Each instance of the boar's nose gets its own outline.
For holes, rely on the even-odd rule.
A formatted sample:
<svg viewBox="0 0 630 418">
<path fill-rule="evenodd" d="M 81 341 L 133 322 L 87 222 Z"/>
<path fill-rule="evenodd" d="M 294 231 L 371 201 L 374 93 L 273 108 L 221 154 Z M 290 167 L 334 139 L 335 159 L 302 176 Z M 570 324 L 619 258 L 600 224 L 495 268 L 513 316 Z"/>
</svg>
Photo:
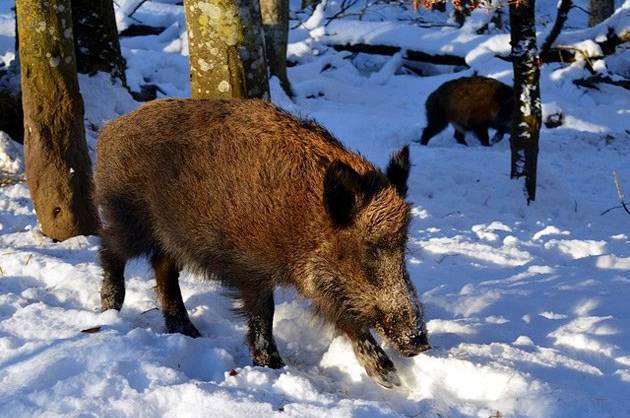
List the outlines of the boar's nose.
<svg viewBox="0 0 630 418">
<path fill-rule="evenodd" d="M 403 353 L 405 356 L 410 357 L 414 356 L 420 353 L 428 350 L 431 348 L 429 344 L 428 337 L 425 333 L 423 333 L 412 338 L 410 346 L 410 349 Z"/>
</svg>

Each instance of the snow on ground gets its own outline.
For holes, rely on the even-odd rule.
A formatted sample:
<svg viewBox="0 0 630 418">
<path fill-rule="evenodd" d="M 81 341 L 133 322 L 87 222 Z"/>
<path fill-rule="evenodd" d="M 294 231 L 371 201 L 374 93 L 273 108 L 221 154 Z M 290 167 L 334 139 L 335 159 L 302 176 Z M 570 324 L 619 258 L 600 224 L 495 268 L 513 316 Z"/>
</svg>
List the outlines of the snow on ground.
<svg viewBox="0 0 630 418">
<path fill-rule="evenodd" d="M 402 358 L 389 348 L 404 383 L 400 389 L 386 391 L 368 379 L 354 357 L 348 341 L 311 316 L 307 303 L 289 289 L 276 292 L 275 336 L 288 367 L 277 371 L 253 367 L 244 341 L 245 325 L 230 310 L 232 303 L 218 285 L 185 273 L 181 280 L 182 292 L 192 319 L 205 337 L 197 339 L 165 334 L 147 262 L 140 260 L 127 265 L 127 297 L 122 312 L 99 312 L 100 269 L 96 261 L 97 237 L 79 237 L 56 244 L 40 234 L 25 183 L 0 187 L 0 408 L 3 416 L 175 416 L 414 417 L 437 416 L 630 417 L 630 219 L 620 208 L 600 216 L 601 212 L 619 203 L 611 175 L 614 169 L 630 195 L 630 102 L 625 89 L 603 85 L 601 91 L 577 89 L 570 80 L 585 76 L 579 63 L 570 66 L 544 65 L 541 82 L 545 112 L 563 111 L 566 123 L 556 130 L 542 129 L 537 202 L 527 208 L 520 181 L 510 180 L 508 140 L 486 150 L 469 136 L 469 148 L 455 144 L 450 128 L 432 140 L 428 148 L 413 144 L 409 199 L 413 206 L 407 267 L 425 305 L 433 349 L 412 359 Z M 392 151 L 418 138 L 424 123 L 423 101 L 441 82 L 472 73 L 433 68 L 432 76 L 420 77 L 397 72 L 402 57 L 377 57 L 329 50 L 321 41 L 322 34 L 334 28 L 338 36 L 356 36 L 360 24 L 385 16 L 391 30 L 414 31 L 405 20 L 416 15 L 386 5 L 364 22 L 339 20 L 325 29 L 323 13 L 291 32 L 289 76 L 297 95 L 291 103 L 272 79 L 274 101 L 292 112 L 318 120 L 346 144 L 382 166 Z M 187 50 L 181 6 L 168 2 L 148 1 L 135 17 L 169 28 L 160 35 L 122 39 L 131 88 L 154 82 L 168 95 L 188 96 Z M 105 122 L 138 106 L 122 87 L 111 87 L 106 77 L 80 77 L 86 108 L 86 131 L 92 153 L 97 132 Z M 8 62 L 13 56 L 12 19 L 6 2 L 0 8 L 0 55 Z M 510 83 L 510 66 L 487 56 L 473 65 L 476 70 Z M 1 169 L 12 172 L 22 170 L 20 149 L 1 137 Z M 468 57 L 483 55 L 484 44 L 505 50 L 507 38 L 500 33 L 470 40 Z M 474 37 L 448 28 L 435 28 L 436 49 L 462 48 L 460 37 Z M 119 24 L 128 25 L 121 10 L 132 10 L 135 0 L 119 1 Z M 574 10 L 568 25 L 579 30 L 585 17 Z M 553 17 L 553 4 L 540 14 Z M 94 334 L 79 331 L 98 326 Z M 424 12 L 429 20 L 442 15 Z"/>
</svg>

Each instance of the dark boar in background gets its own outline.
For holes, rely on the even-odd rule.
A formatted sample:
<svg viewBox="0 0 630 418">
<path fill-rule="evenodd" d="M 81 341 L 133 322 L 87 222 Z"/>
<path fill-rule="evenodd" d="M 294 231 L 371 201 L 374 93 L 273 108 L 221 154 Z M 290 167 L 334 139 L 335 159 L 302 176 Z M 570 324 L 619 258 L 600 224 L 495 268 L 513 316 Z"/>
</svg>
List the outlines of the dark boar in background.
<svg viewBox="0 0 630 418">
<path fill-rule="evenodd" d="M 102 309 L 120 309 L 124 299 L 124 266 L 129 257 L 150 256 L 167 330 L 195 337 L 201 335 L 190 321 L 180 293 L 177 275 L 184 266 L 209 277 L 215 277 L 237 293 L 249 326 L 248 337 L 253 363 L 278 369 L 284 365 L 271 334 L 274 308 L 273 290 L 276 285 L 292 285 L 312 302 L 317 312 L 351 339 L 355 353 L 369 375 L 386 388 L 400 384 L 393 364 L 373 338 L 372 329 L 394 345 L 403 355 L 412 356 L 429 348 L 423 312 L 405 266 L 405 247 L 410 210 L 405 200 L 409 170 L 409 152 L 406 146 L 391 159 L 385 174 L 359 155 L 347 151 L 334 137 L 318 125 L 295 118 L 260 100 L 209 101 L 197 100 L 156 100 L 106 126 L 98 141 L 95 181 L 97 203 L 102 217 L 100 260 L 104 271 L 101 293 Z"/>
<path fill-rule="evenodd" d="M 497 132 L 491 141 L 494 143 L 499 142 L 507 132 L 511 130 L 513 107 L 513 88 L 492 78 L 477 76 L 456 79 L 444 83 L 430 94 L 425 104 L 427 125 L 424 129 L 420 141 L 421 145 L 427 145 L 430 139 L 446 128 L 449 123 L 453 125 L 455 132 L 454 137 L 459 144 L 467 145 L 464 134 L 468 131 L 472 131 L 484 146 L 490 146 L 488 134 L 488 128 L 494 128 Z"/>
</svg>

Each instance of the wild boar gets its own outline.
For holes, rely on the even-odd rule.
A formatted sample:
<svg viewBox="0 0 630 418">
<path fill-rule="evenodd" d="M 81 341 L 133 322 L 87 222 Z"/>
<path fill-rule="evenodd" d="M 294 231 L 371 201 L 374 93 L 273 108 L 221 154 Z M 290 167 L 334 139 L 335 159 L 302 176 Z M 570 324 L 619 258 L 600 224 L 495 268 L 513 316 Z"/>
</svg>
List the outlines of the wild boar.
<svg viewBox="0 0 630 418">
<path fill-rule="evenodd" d="M 100 260 L 104 271 L 101 293 L 102 309 L 121 309 L 125 293 L 123 271 L 129 257 L 150 256 L 167 331 L 197 337 L 201 334 L 190 321 L 181 296 L 178 280 L 179 270 L 185 267 L 210 278 L 216 278 L 237 294 L 249 327 L 247 337 L 254 365 L 276 368 L 284 366 L 272 334 L 274 286 L 291 285 L 312 302 L 315 311 L 350 339 L 358 359 L 374 380 L 386 387 L 400 384 L 394 365 L 370 333 L 374 330 L 406 356 L 412 356 L 430 348 L 422 308 L 404 263 L 410 207 L 405 201 L 410 162 L 408 146 L 394 155 L 384 173 L 362 157 L 345 149 L 331 134 L 314 122 L 299 120 L 265 102 L 254 100 L 215 101 L 170 99 L 154 101 L 106 125 L 98 140 L 95 179 L 95 202 L 102 216 Z"/>
<path fill-rule="evenodd" d="M 455 132 L 454 137 L 458 143 L 466 145 L 465 136 L 466 131 L 473 131 L 483 146 L 490 146 L 487 128 L 491 127 L 497 131 L 491 142 L 494 143 L 501 141 L 505 133 L 509 132 L 511 128 L 513 108 L 514 104 L 512 87 L 491 78 L 475 76 L 452 80 L 444 83 L 429 95 L 425 105 L 427 125 L 424 129 L 419 142 L 423 145 L 427 145 L 430 139 L 445 129 L 450 122 L 454 126 Z"/>
</svg>

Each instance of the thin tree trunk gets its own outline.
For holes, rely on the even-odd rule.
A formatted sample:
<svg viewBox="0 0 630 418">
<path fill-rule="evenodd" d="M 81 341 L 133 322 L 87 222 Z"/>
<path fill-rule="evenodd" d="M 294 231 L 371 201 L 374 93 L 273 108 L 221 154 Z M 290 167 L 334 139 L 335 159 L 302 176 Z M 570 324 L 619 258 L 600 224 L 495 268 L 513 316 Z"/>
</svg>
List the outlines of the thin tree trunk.
<svg viewBox="0 0 630 418">
<path fill-rule="evenodd" d="M 594 26 L 603 21 L 614 13 L 614 0 L 589 0 L 589 26 Z"/>
<path fill-rule="evenodd" d="M 286 58 L 287 54 L 289 15 L 289 0 L 260 0 L 263 27 L 265 35 L 266 56 L 270 67 L 270 73 L 278 77 L 282 87 L 289 97 L 293 96 L 292 90 L 290 84 L 287 74 Z"/>
<path fill-rule="evenodd" d="M 79 90 L 72 32 L 72 21 L 70 0 L 17 0 L 17 11 L 19 27 L 22 99 L 24 115 L 26 177 L 37 216 L 44 234 L 54 239 L 63 240 L 77 235 L 94 234 L 97 230 L 98 222 L 91 200 L 92 183 L 91 178 L 91 166 L 86 145 L 83 122 L 83 103 Z"/>
<path fill-rule="evenodd" d="M 528 203 L 535 200 L 539 133 L 541 122 L 541 107 L 539 81 L 539 60 L 536 40 L 535 21 L 535 0 L 523 0 L 519 2 L 511 2 L 509 8 L 510 15 L 512 56 L 514 80 L 515 108 L 510 142 L 512 158 L 511 165 L 511 178 L 525 177 L 525 187 Z"/>
<path fill-rule="evenodd" d="M 257 0 L 184 0 L 184 4 L 188 33 L 190 57 L 191 91 L 193 98 L 269 98 L 269 90 L 260 11 Z"/>
<path fill-rule="evenodd" d="M 541 48 L 540 55 L 545 56 L 546 55 L 561 32 L 568 17 L 568 14 L 573 5 L 572 0 L 560 0 L 558 4 L 557 13 L 556 19 L 552 28 L 544 43 Z"/>
<path fill-rule="evenodd" d="M 98 72 L 104 72 L 110 74 L 112 78 L 120 80 L 122 84 L 126 86 L 125 63 L 121 53 L 112 0 L 72 0 L 72 13 L 76 60 L 78 72 L 84 74 L 94 74 Z"/>
</svg>

